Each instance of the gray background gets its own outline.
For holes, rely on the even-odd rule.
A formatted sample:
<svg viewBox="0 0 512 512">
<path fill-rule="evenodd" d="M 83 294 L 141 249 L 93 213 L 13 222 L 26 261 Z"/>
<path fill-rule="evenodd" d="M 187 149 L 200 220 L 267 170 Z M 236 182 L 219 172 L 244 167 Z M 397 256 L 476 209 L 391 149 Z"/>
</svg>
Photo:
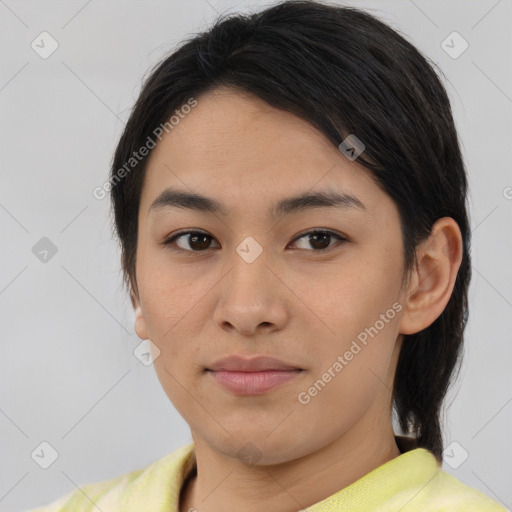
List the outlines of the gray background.
<svg viewBox="0 0 512 512">
<path fill-rule="evenodd" d="M 111 478 L 150 463 L 191 440 L 189 430 L 163 392 L 151 366 L 144 366 L 131 353 L 140 342 L 135 334 L 130 301 L 122 292 L 118 248 L 111 236 L 108 199 L 96 200 L 91 191 L 106 181 L 112 153 L 148 68 L 184 37 L 205 28 L 221 12 L 248 9 L 271 2 L 157 1 L 28 1 L 0 0 L 1 54 L 0 83 L 1 126 L 0 251 L 0 299 L 1 343 L 0 374 L 0 510 L 20 511 L 50 501 L 82 484 Z M 444 70 L 470 178 L 474 276 L 471 286 L 471 316 L 467 332 L 466 358 L 460 377 L 449 396 L 445 430 L 446 444 L 452 443 L 450 461 L 445 470 L 512 508 L 511 376 L 512 272 L 510 265 L 512 196 L 511 153 L 512 72 L 510 62 L 512 1 L 442 1 L 399 0 L 395 1 L 354 1 L 344 3 L 369 9 L 396 28 Z M 49 442 L 59 453 L 58 459 L 45 471 L 30 456 L 43 440 Z M 30 46 L 42 31 L 48 31 L 60 46 L 51 56 L 43 60 Z M 455 60 L 440 45 L 455 30 L 469 43 L 469 48 Z M 44 264 L 31 250 L 42 237 L 50 238 L 58 252 Z"/>
</svg>

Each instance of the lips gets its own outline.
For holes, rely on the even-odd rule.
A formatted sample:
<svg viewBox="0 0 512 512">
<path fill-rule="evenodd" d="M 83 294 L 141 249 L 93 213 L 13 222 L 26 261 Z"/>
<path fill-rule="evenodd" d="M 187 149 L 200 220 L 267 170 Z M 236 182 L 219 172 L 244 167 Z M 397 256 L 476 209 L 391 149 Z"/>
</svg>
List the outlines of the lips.
<svg viewBox="0 0 512 512">
<path fill-rule="evenodd" d="M 237 356 L 231 356 L 219 360 L 210 365 L 206 370 L 215 380 L 218 383 L 231 392 L 237 395 L 260 395 L 268 392 L 296 378 L 303 373 L 304 370 L 297 366 L 268 356 L 258 356 L 250 359 Z"/>
<path fill-rule="evenodd" d="M 240 356 L 230 356 L 214 362 L 207 370 L 216 371 L 224 370 L 228 371 L 247 372 L 255 372 L 275 370 L 280 371 L 299 370 L 302 369 L 292 364 L 289 364 L 275 358 L 264 356 L 258 356 L 251 358 L 244 358 Z"/>
</svg>

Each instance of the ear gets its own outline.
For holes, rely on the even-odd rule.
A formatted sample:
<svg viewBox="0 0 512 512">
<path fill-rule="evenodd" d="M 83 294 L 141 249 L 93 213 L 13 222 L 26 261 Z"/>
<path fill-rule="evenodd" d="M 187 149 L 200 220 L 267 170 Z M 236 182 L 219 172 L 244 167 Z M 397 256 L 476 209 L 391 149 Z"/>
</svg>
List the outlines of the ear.
<svg viewBox="0 0 512 512">
<path fill-rule="evenodd" d="M 421 243 L 417 250 L 416 266 L 411 272 L 404 300 L 404 312 L 400 321 L 399 332 L 403 334 L 414 334 L 426 328 L 436 320 L 444 310 L 451 296 L 462 259 L 463 251 L 463 244 L 460 229 L 455 220 L 449 217 L 444 217 L 436 221 L 427 240 Z"/>
<path fill-rule="evenodd" d="M 130 296 L 135 315 L 135 331 L 137 335 L 140 339 L 144 340 L 149 338 L 148 332 L 144 315 L 139 298 L 133 290 L 130 292 Z"/>
<path fill-rule="evenodd" d="M 130 297 L 132 305 L 135 315 L 135 329 L 137 336 L 143 340 L 148 339 L 149 337 L 145 319 L 138 295 L 138 290 L 134 289 L 133 282 L 130 287 Z M 126 272 L 125 261 L 123 255 L 121 258 L 121 265 Z"/>
</svg>

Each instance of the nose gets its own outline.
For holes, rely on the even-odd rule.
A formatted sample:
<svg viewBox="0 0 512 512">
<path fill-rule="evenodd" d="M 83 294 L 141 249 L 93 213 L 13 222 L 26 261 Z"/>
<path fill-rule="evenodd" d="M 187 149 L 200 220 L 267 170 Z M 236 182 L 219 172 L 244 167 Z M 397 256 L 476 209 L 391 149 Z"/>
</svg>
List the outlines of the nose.
<svg viewBox="0 0 512 512">
<path fill-rule="evenodd" d="M 253 336 L 260 331 L 268 333 L 284 328 L 289 316 L 287 302 L 287 289 L 279 275 L 271 266 L 267 256 L 267 251 L 263 250 L 255 259 L 246 258 L 243 251 L 233 253 L 230 262 L 231 269 L 219 285 L 219 297 L 214 314 L 214 322 L 222 329 L 226 331 L 234 331 L 246 336 Z M 242 243 L 239 250 L 244 248 Z"/>
</svg>

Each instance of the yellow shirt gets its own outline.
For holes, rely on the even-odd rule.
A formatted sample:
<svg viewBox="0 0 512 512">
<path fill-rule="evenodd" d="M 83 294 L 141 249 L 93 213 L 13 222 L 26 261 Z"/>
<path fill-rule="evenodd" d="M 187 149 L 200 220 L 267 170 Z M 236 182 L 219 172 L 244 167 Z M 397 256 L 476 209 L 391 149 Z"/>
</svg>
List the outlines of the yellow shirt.
<svg viewBox="0 0 512 512">
<path fill-rule="evenodd" d="M 422 448 L 415 448 L 378 467 L 352 484 L 331 496 L 307 508 L 302 512 L 459 512 L 508 512 L 505 508 L 482 493 L 469 487 L 441 469 L 432 453 Z M 29 512 L 134 512 L 179 512 L 178 505 L 180 490 L 185 479 L 195 468 L 194 444 L 192 443 L 174 451 L 146 467 L 106 481 L 82 486 L 48 505 Z"/>
</svg>

